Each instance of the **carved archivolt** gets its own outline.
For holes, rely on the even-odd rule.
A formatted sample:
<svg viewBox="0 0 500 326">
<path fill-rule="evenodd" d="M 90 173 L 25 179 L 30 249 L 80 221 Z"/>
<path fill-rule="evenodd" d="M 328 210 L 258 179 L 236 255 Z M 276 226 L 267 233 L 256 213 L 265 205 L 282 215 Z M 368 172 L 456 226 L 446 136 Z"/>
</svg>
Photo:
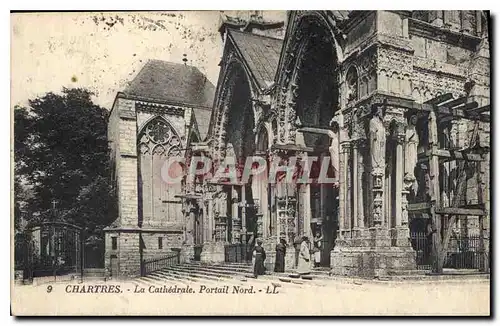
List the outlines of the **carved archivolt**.
<svg viewBox="0 0 500 326">
<path fill-rule="evenodd" d="M 168 157 L 173 156 L 179 156 L 181 153 L 181 143 L 179 138 L 172 127 L 164 119 L 157 117 L 150 121 L 141 132 L 139 136 L 139 152 L 144 155 L 146 154 L 164 156 Z"/>
<path fill-rule="evenodd" d="M 332 46 L 336 47 L 336 53 L 340 50 L 331 27 L 328 22 L 328 20 L 322 13 L 306 11 L 297 11 L 292 14 L 290 22 L 290 28 L 293 32 L 285 46 L 286 52 L 279 79 L 278 84 L 279 89 L 276 96 L 277 118 L 277 140 L 282 143 L 292 143 L 295 141 L 296 129 L 296 114 L 295 105 L 297 96 L 299 93 L 298 84 L 299 86 L 300 71 L 303 67 L 303 60 L 305 57 L 311 37 L 311 30 L 308 25 L 315 24 L 326 30 L 326 35 L 331 35 L 332 42 Z"/>
<path fill-rule="evenodd" d="M 229 109 L 232 99 L 232 95 L 235 84 L 239 74 L 243 73 L 240 62 L 233 57 L 235 56 L 231 53 L 228 57 L 225 76 L 222 85 L 223 89 L 218 100 L 218 105 L 215 117 L 215 121 L 213 137 L 213 144 L 215 151 L 214 156 L 217 160 L 224 156 L 225 139 L 228 119 Z"/>
</svg>

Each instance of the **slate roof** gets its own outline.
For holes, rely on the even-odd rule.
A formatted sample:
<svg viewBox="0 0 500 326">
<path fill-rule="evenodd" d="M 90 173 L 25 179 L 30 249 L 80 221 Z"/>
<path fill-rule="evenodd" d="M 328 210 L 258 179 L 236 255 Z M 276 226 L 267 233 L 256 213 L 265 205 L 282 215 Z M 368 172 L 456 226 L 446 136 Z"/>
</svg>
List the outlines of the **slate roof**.
<svg viewBox="0 0 500 326">
<path fill-rule="evenodd" d="M 272 85 L 278 64 L 281 50 L 283 44 L 283 40 L 239 31 L 230 29 L 229 32 L 230 37 L 234 42 L 237 48 L 246 62 L 251 72 L 261 89 L 267 89 Z"/>
<path fill-rule="evenodd" d="M 200 134 L 200 141 L 203 141 L 206 137 L 208 132 L 211 116 L 212 110 L 207 108 L 194 108 L 194 112 L 196 120 L 197 126 L 198 124 L 198 130 Z"/>
<path fill-rule="evenodd" d="M 350 14 L 353 11 L 351 10 L 332 10 L 334 17 L 342 21 L 348 19 Z"/>
<path fill-rule="evenodd" d="M 215 87 L 198 68 L 192 66 L 158 60 L 149 60 L 137 75 L 124 90 L 125 95 L 141 97 L 153 101 L 159 101 L 190 106 L 212 108 L 215 91 Z"/>
</svg>

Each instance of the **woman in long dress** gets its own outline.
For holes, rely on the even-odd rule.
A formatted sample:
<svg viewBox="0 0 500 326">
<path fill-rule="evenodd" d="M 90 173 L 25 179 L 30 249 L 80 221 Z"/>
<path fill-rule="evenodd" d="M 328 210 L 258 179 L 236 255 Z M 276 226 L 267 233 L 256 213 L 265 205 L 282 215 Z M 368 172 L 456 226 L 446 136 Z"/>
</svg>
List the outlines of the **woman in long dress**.
<svg viewBox="0 0 500 326">
<path fill-rule="evenodd" d="M 254 269 L 254 276 L 256 279 L 258 275 L 264 275 L 265 271 L 264 262 L 266 258 L 266 254 L 264 249 L 262 246 L 262 242 L 263 241 L 259 240 L 257 242 L 257 246 L 255 247 L 253 251 Z"/>
<path fill-rule="evenodd" d="M 318 267 L 320 265 L 321 261 L 321 254 L 322 242 L 323 238 L 320 232 L 318 230 L 314 239 L 314 263 L 315 267 Z"/>
<path fill-rule="evenodd" d="M 282 238 L 281 238 L 279 243 L 276 246 L 276 255 L 275 266 L 274 271 L 280 273 L 284 272 L 285 266 L 286 245 L 286 240 Z"/>
<path fill-rule="evenodd" d="M 304 236 L 300 245 L 299 257 L 298 260 L 298 266 L 297 270 L 299 274 L 305 274 L 310 273 L 310 254 L 308 242 L 308 238 Z"/>
</svg>

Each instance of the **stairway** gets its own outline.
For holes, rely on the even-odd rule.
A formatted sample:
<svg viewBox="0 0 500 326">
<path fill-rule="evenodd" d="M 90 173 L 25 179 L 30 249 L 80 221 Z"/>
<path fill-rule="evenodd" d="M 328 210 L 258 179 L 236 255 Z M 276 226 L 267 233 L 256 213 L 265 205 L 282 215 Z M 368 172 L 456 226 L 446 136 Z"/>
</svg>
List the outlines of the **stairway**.
<svg viewBox="0 0 500 326">
<path fill-rule="evenodd" d="M 196 262 L 191 262 L 174 266 L 170 266 L 161 270 L 153 272 L 146 276 L 135 279 L 134 282 L 143 285 L 163 285 L 186 284 L 200 283 L 207 284 L 216 284 L 222 282 L 235 285 L 242 284 L 246 282 L 256 282 L 268 284 L 272 283 L 290 287 L 301 287 L 304 285 L 312 285 L 321 286 L 321 280 L 327 279 L 331 279 L 329 275 L 329 269 L 320 269 L 314 270 L 308 275 L 301 277 L 293 272 L 289 273 L 282 273 L 266 272 L 266 275 L 260 275 L 256 280 L 253 276 L 252 265 L 244 263 L 223 263 L 207 264 Z"/>
<path fill-rule="evenodd" d="M 212 285 L 242 285 L 252 283 L 261 283 L 264 285 L 269 285 L 274 284 L 280 287 L 289 288 L 300 288 L 313 286 L 320 287 L 324 287 L 331 283 L 326 281 L 341 280 L 345 283 L 351 283 L 358 284 L 362 279 L 337 276 L 330 275 L 330 268 L 322 267 L 312 269 L 309 274 L 300 276 L 293 271 L 285 273 L 276 273 L 268 271 L 265 275 L 260 275 L 256 280 L 253 276 L 252 265 L 244 263 L 220 263 L 208 264 L 197 262 L 191 262 L 174 266 L 170 266 L 161 270 L 152 273 L 146 276 L 134 279 L 134 283 L 142 286 L 155 285 L 161 286 L 166 285 L 191 285 L 195 284 Z M 373 279 L 376 281 L 432 281 L 455 279 L 489 279 L 489 274 L 473 273 L 459 273 L 448 271 L 445 275 L 437 276 L 428 276 L 429 271 L 422 270 L 394 271 L 389 271 L 387 276 Z M 369 281 L 367 278 L 363 281 Z"/>
</svg>

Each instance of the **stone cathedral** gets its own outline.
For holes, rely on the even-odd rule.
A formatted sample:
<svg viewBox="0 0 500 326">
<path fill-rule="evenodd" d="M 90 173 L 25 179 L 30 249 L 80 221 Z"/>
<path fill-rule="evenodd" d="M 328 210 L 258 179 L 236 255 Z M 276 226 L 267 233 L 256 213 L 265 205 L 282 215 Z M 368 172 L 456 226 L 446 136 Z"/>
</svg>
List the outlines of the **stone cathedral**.
<svg viewBox="0 0 500 326">
<path fill-rule="evenodd" d="M 223 45 L 218 82 L 215 87 L 196 67 L 153 60 L 148 62 L 125 90 L 117 94 L 109 122 L 109 135 L 119 210 L 116 220 L 106 231 L 106 267 L 113 276 L 139 275 L 142 261 L 178 251 L 181 260 L 211 263 L 234 261 L 260 238 L 268 254 L 267 265 L 272 270 L 275 244 L 283 237 L 291 247 L 303 235 L 311 239 L 318 233 L 322 235 L 321 265 L 340 275 L 376 276 L 416 269 L 416 254 L 409 234 L 437 212 L 443 216 L 461 214 L 452 227 L 459 232 L 477 230 L 489 244 L 489 154 L 466 154 L 472 146 L 489 147 L 489 115 L 484 112 L 490 97 L 490 58 L 487 13 L 480 11 L 292 11 L 283 14 L 282 20 L 266 19 L 266 12 L 252 12 L 240 17 L 222 16 L 220 27 Z M 329 171 L 335 182 L 326 184 L 270 183 L 256 178 L 245 183 L 201 177 L 194 183 L 166 184 L 162 178 L 162 163 L 171 156 L 204 156 L 217 163 L 231 156 L 239 163 L 251 156 L 260 156 L 269 162 L 274 158 L 330 157 Z M 456 181 L 460 165 L 449 158 L 468 157 L 478 168 L 465 179 L 462 192 Z M 286 269 L 293 270 L 297 260 L 295 250 L 287 250 Z M 478 142 L 472 143 L 471 133 L 479 134 Z"/>
</svg>

